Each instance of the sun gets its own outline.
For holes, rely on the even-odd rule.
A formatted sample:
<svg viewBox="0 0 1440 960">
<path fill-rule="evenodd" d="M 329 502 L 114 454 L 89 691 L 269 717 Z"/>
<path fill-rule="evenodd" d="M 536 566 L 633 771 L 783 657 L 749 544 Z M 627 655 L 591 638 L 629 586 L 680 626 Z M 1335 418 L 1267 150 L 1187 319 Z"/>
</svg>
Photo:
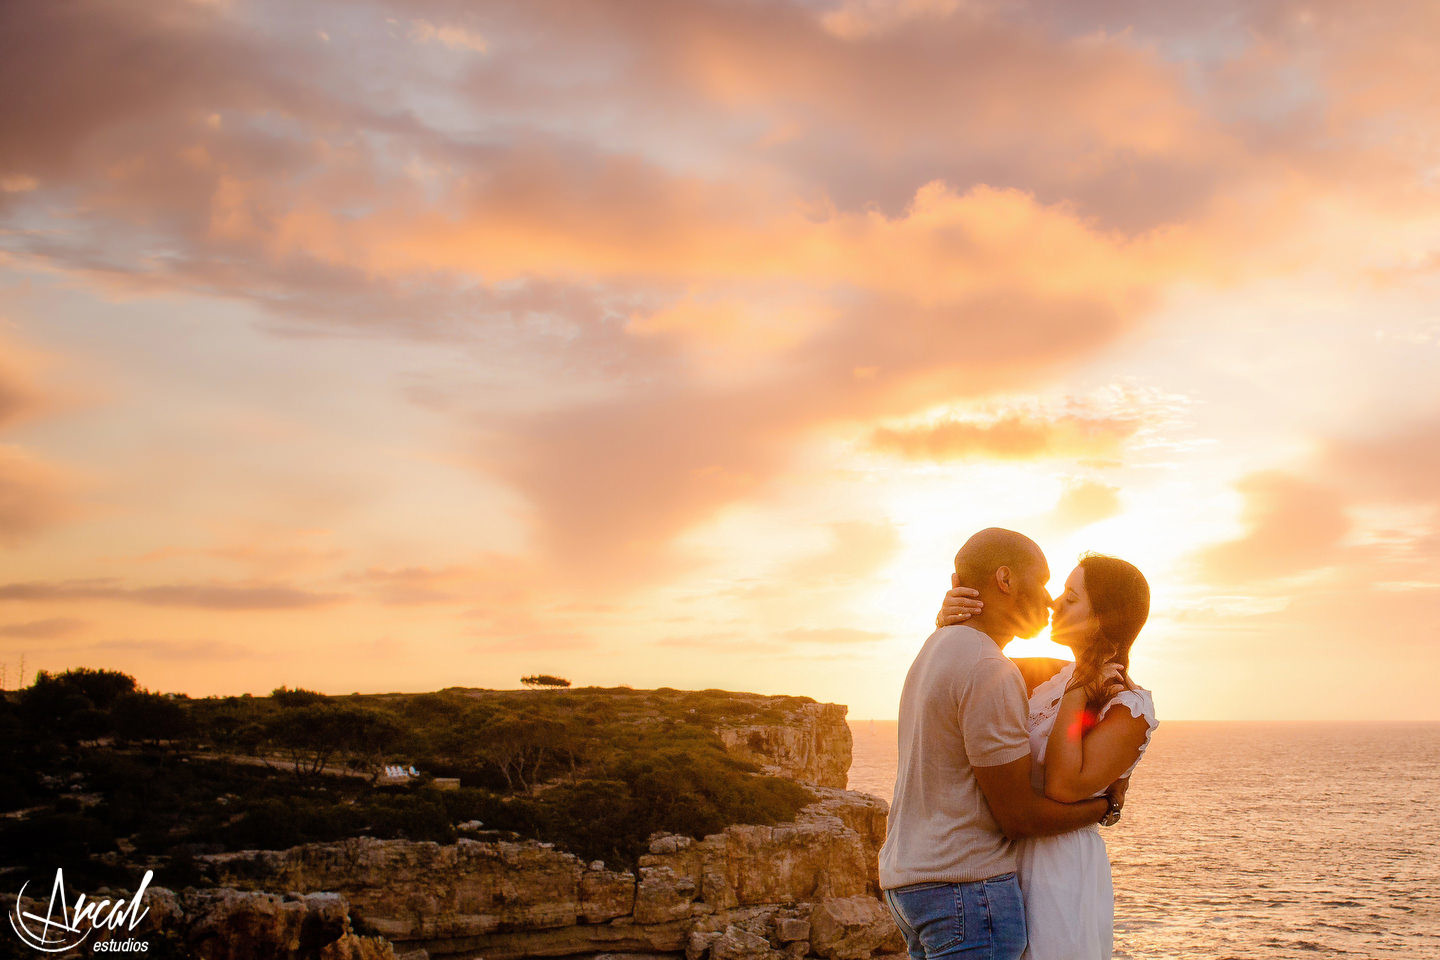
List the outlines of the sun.
<svg viewBox="0 0 1440 960">
<path fill-rule="evenodd" d="M 1005 646 L 1004 653 L 1012 659 L 1031 657 L 1039 657 L 1073 661 L 1074 655 L 1070 648 L 1053 642 L 1050 638 L 1050 629 L 1048 625 L 1041 633 L 1031 639 L 1017 638 Z"/>
</svg>

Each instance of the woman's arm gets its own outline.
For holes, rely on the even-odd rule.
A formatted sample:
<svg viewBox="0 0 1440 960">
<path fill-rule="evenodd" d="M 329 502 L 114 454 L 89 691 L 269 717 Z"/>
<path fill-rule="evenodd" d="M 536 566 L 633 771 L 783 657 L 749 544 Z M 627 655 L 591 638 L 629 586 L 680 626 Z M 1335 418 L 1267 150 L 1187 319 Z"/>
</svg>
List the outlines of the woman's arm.
<svg viewBox="0 0 1440 960">
<path fill-rule="evenodd" d="M 1044 766 L 1046 796 L 1061 802 L 1071 802 L 1090 797 L 1111 784 L 1125 772 L 1139 757 L 1147 736 L 1148 724 L 1144 717 L 1134 717 L 1127 708 L 1110 709 L 1098 723 L 1086 729 L 1084 719 L 1086 694 L 1082 687 L 1066 692 L 1047 743 Z"/>
</svg>

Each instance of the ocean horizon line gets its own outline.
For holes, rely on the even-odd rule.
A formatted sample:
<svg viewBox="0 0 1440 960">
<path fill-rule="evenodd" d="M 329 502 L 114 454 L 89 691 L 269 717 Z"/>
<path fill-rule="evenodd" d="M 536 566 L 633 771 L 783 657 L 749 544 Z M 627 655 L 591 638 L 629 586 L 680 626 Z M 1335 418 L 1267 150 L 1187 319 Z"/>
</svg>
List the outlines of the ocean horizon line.
<svg viewBox="0 0 1440 960">
<path fill-rule="evenodd" d="M 1241 719 L 1178 719 L 1162 718 L 1162 723 L 1194 725 L 1264 725 L 1287 726 L 1409 726 L 1421 725 L 1440 726 L 1440 719 Z M 898 723 L 898 717 L 846 717 L 849 724 L 865 723 Z"/>
</svg>

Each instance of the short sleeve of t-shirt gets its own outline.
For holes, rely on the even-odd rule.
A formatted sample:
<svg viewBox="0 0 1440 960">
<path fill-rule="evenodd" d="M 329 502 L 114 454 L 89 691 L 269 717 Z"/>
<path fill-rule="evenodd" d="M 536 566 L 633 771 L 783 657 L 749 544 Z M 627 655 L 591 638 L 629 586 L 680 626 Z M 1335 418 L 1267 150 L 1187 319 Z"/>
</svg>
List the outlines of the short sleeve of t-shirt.
<svg viewBox="0 0 1440 960">
<path fill-rule="evenodd" d="M 972 766 L 992 766 L 1011 762 L 1029 754 L 1030 750 L 1027 725 L 1027 699 L 1022 676 L 1014 665 L 1007 659 L 981 658 L 971 672 L 968 685 L 961 691 L 959 707 L 961 728 L 967 756 Z"/>
</svg>

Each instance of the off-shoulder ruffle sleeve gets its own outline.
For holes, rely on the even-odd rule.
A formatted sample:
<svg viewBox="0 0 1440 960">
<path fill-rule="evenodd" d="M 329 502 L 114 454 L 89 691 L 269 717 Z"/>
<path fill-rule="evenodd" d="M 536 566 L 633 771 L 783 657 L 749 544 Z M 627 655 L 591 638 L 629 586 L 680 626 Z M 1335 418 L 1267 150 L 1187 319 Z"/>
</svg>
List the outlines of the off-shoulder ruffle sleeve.
<svg viewBox="0 0 1440 960">
<path fill-rule="evenodd" d="M 1124 707 L 1136 718 L 1144 718 L 1147 724 L 1146 738 L 1141 748 L 1140 757 L 1142 757 L 1159 723 L 1151 692 L 1142 688 L 1121 690 L 1107 702 L 1102 713 L 1102 718 L 1117 707 Z M 1129 776 L 1136 766 L 1133 764 L 1122 776 Z"/>
</svg>

